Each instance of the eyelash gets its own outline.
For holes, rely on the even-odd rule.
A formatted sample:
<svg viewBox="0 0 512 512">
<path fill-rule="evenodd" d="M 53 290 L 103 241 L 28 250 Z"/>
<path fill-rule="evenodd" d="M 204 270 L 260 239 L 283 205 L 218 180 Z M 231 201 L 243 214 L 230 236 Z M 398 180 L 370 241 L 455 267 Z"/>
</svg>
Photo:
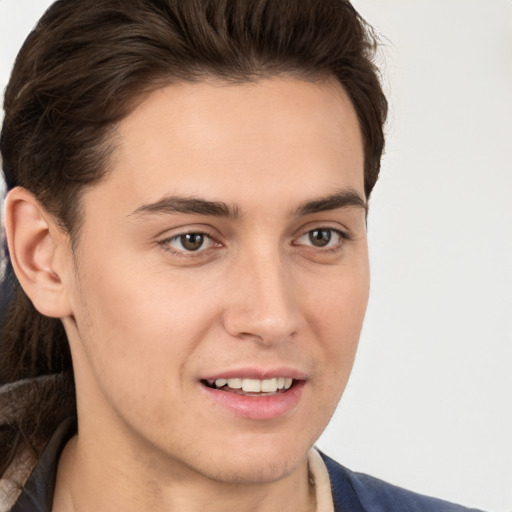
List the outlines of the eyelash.
<svg viewBox="0 0 512 512">
<path fill-rule="evenodd" d="M 339 238 L 338 242 L 331 246 L 321 247 L 310 245 L 305 246 L 310 249 L 321 252 L 323 254 L 336 253 L 342 250 L 345 243 L 351 240 L 351 237 L 348 233 L 332 227 L 326 226 L 320 226 L 312 229 L 308 230 L 298 237 L 297 240 L 299 240 L 304 237 L 310 235 L 314 232 L 326 231 L 330 232 L 332 238 L 333 233 Z M 292 245 L 301 245 L 295 243 Z M 330 243 L 331 239 L 330 240 L 326 243 Z"/>
<path fill-rule="evenodd" d="M 197 257 L 209 249 L 222 246 L 221 242 L 217 242 L 211 234 L 205 231 L 189 231 L 178 234 L 163 240 L 157 243 L 165 250 L 176 256 L 188 258 L 193 257 Z M 293 247 L 303 245 L 311 250 L 315 250 L 322 253 L 335 253 L 340 251 L 343 247 L 344 243 L 352 239 L 348 233 L 332 227 L 326 226 L 319 226 L 304 232 L 292 242 Z M 339 241 L 332 246 L 325 247 L 325 248 L 309 245 L 296 243 L 296 241 L 316 231 L 327 231 L 339 237 Z M 210 240 L 210 246 L 204 249 L 201 247 L 196 250 L 186 250 L 185 248 L 177 250 L 172 248 L 171 243 L 191 235 L 199 236 Z"/>
<path fill-rule="evenodd" d="M 209 247 L 206 249 L 199 248 L 196 251 L 183 249 L 179 250 L 174 249 L 170 244 L 175 241 L 179 241 L 184 237 L 192 235 L 201 236 L 205 239 L 209 239 L 212 246 L 220 246 L 221 244 L 215 240 L 215 239 L 210 233 L 203 231 L 197 230 L 199 231 L 189 231 L 175 235 L 171 237 L 165 239 L 159 242 L 159 245 L 162 246 L 165 251 L 169 252 L 174 255 L 180 257 L 196 257 L 207 250 Z"/>
</svg>

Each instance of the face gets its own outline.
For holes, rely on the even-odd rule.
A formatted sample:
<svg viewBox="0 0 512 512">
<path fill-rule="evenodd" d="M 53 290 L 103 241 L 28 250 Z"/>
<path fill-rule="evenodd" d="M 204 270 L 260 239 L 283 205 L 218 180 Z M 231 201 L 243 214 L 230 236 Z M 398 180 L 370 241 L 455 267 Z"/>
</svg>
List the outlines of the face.
<svg viewBox="0 0 512 512">
<path fill-rule="evenodd" d="M 66 282 L 73 315 L 64 321 L 73 353 L 81 435 L 97 441 L 107 438 L 125 452 L 150 461 L 156 467 L 193 472 L 221 482 L 270 482 L 290 474 L 301 462 L 330 419 L 349 378 L 367 302 L 369 279 L 365 218 L 362 144 L 355 111 L 340 85 L 310 83 L 288 78 L 275 78 L 248 84 L 205 83 L 172 85 L 151 94 L 118 127 L 119 146 L 108 178 L 83 194 L 83 226 L 76 255 L 71 256 Z"/>
</svg>

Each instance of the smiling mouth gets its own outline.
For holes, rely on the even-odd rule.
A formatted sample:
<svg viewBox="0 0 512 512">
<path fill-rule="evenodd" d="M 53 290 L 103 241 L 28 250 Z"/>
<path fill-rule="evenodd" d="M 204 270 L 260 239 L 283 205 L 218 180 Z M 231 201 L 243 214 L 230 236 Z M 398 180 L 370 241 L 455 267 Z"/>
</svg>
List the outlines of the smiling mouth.
<svg viewBox="0 0 512 512">
<path fill-rule="evenodd" d="M 211 380 L 201 380 L 202 384 L 210 388 L 225 392 L 248 396 L 266 396 L 284 393 L 294 386 L 296 381 L 291 378 L 285 377 L 275 377 L 273 378 L 260 380 L 247 378 L 235 378 Z"/>
</svg>

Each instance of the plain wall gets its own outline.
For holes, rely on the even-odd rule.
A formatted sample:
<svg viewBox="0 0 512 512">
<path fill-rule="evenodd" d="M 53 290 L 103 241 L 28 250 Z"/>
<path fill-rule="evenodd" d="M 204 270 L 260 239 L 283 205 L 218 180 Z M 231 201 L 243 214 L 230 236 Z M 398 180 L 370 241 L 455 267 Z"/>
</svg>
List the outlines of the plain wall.
<svg viewBox="0 0 512 512">
<path fill-rule="evenodd" d="M 380 179 L 371 202 L 369 224 L 372 283 L 371 299 L 354 372 L 336 416 L 319 444 L 349 466 L 412 489 L 494 511 L 512 511 L 512 2 L 505 0 L 354 0 L 355 7 L 385 35 L 385 83 L 390 95 L 391 107 L 387 148 Z"/>
<path fill-rule="evenodd" d="M 411 489 L 495 512 L 512 512 L 512 61 L 512 1 L 506 0 L 353 0 L 356 7 L 383 34 L 384 82 L 391 104 L 387 149 L 379 182 L 372 197 L 369 224 L 372 276 L 372 289 L 367 318 L 353 375 L 341 404 L 318 446 L 345 465 Z M 32 25 L 50 2 L 45 0 L 0 0 L 0 88 L 4 89 L 15 54 Z"/>
</svg>

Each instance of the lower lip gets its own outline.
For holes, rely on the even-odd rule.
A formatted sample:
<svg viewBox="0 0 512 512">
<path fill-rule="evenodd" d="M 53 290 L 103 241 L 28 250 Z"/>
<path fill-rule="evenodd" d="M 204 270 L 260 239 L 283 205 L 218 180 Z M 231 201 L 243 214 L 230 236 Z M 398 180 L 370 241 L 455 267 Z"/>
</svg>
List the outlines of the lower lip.
<svg viewBox="0 0 512 512">
<path fill-rule="evenodd" d="M 267 420 L 279 418 L 294 409 L 300 400 L 305 383 L 305 381 L 297 381 L 290 389 L 285 392 L 273 395 L 261 396 L 247 396 L 215 389 L 200 384 L 203 389 L 214 402 L 223 407 L 231 411 L 236 415 L 245 418 L 255 420 Z"/>
</svg>

